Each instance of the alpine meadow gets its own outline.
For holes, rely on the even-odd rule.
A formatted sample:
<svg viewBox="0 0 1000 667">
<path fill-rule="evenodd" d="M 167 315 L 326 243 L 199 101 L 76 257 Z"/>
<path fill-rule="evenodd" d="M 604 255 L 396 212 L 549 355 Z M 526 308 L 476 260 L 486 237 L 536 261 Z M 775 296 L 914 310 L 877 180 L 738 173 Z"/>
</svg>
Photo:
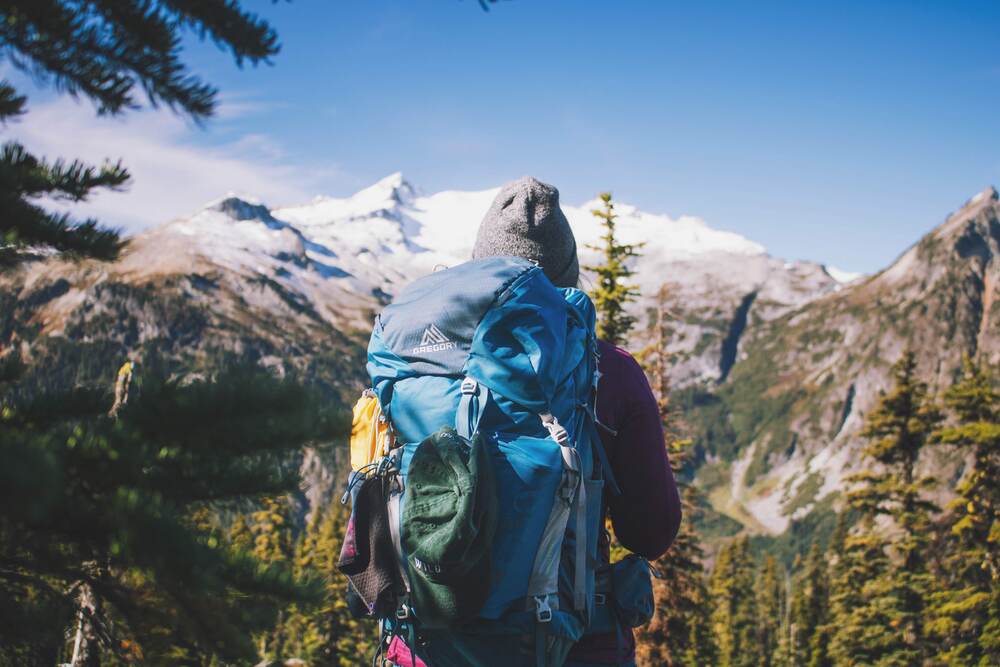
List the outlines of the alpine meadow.
<svg viewBox="0 0 1000 667">
<path fill-rule="evenodd" d="M 633 104 L 639 85 L 596 79 L 577 89 L 555 54 L 545 77 L 517 60 L 501 94 L 480 84 L 473 54 L 462 52 L 473 29 L 535 39 L 533 20 L 555 31 L 554 15 L 523 0 L 408 4 L 386 0 L 349 8 L 234 0 L 15 0 L 0 3 L 0 396 L 0 667 L 198 666 L 433 667 L 433 642 L 466 630 L 504 650 L 530 645 L 526 665 L 682 667 L 994 667 L 1000 664 L 1000 193 L 985 182 L 969 182 L 949 212 L 920 205 L 924 220 L 941 220 L 930 230 L 905 215 L 907 242 L 884 241 L 881 270 L 839 270 L 843 258 L 864 251 L 860 223 L 844 223 L 841 256 L 817 241 L 788 259 L 726 223 L 664 213 L 643 188 L 630 189 L 618 149 L 592 149 L 591 139 L 642 153 L 613 111 Z M 609 506 L 624 451 L 603 451 L 598 354 L 579 354 L 579 425 L 546 406 L 517 443 L 477 430 L 488 410 L 521 425 L 528 400 L 434 359 L 488 348 L 514 368 L 543 374 L 547 344 L 567 356 L 595 350 L 598 339 L 638 362 L 652 395 L 683 518 L 668 550 L 657 558 L 632 554 Z M 446 470 L 471 477 L 451 515 L 433 515 L 422 529 L 467 530 L 486 543 L 493 574 L 461 582 L 490 600 L 516 566 L 501 540 L 531 510 L 505 508 L 504 482 L 542 479 L 531 456 L 551 444 L 559 489 L 516 610 L 531 622 L 522 633 L 490 636 L 477 612 L 454 625 L 421 627 L 421 585 L 440 593 L 449 583 L 436 564 L 416 559 L 415 498 L 465 483 L 419 478 Z M 538 326 L 532 343 L 505 320 L 486 333 L 492 310 L 481 307 L 466 339 L 455 322 L 483 288 L 475 272 L 465 285 L 446 285 L 449 272 L 483 263 L 481 220 L 515 210 L 502 183 L 534 169 L 560 175 L 554 210 L 531 191 L 525 209 L 530 220 L 566 217 L 580 288 L 557 283 L 536 256 L 500 278 L 491 309 L 523 297 L 522 314 L 585 301 L 555 345 Z M 234 183 L 179 215 L 143 210 L 158 222 L 104 215 L 111 201 L 141 207 L 142 187 L 159 187 L 186 208 L 190 192 L 145 167 L 154 142 L 173 142 L 156 159 L 179 159 L 193 190 L 226 172 L 260 174 L 260 181 Z M 78 144 L 54 122 L 50 134 L 66 153 L 42 154 L 29 123 L 63 104 L 81 104 L 89 121 L 128 137 L 103 164 L 73 154 Z M 459 411 L 434 438 L 409 438 L 402 383 L 379 386 L 380 363 L 400 376 L 416 368 L 414 399 L 429 401 L 444 377 Z M 557 43 L 568 49 L 583 35 L 654 9 L 587 2 L 560 8 Z M 533 76 L 593 109 L 563 113 L 566 145 L 532 127 L 534 113 L 506 97 L 524 81 L 524 98 L 550 105 Z M 356 70 L 335 109 L 321 110 L 319 85 L 296 83 L 301 99 L 270 88 L 286 54 L 294 71 Z M 344 108 L 367 99 L 433 120 L 406 126 L 410 144 L 393 134 L 405 123 L 373 115 L 374 134 L 393 135 L 393 147 L 371 144 L 368 123 Z M 596 622 L 602 605 L 610 608 L 609 662 L 579 660 L 569 647 Z M 306 140 L 292 140 L 299 104 L 343 152 L 328 156 L 322 176 Z M 422 45 L 410 62 L 385 64 L 401 81 L 367 80 L 378 50 L 415 33 Z M 706 187 L 707 201 L 731 200 L 793 223 L 749 192 L 758 182 L 749 169 L 746 184 Z M 453 295 L 399 352 L 392 325 L 441 295 Z M 360 15 L 367 30 L 336 62 L 302 54 L 345 36 Z M 643 577 L 636 621 L 612 598 L 625 571 Z M 507 125 L 538 149 L 486 170 L 476 156 L 511 152 Z M 253 123 L 257 112 L 289 115 L 285 149 Z M 394 563 L 377 577 L 349 569 L 355 552 Z M 408 67 L 449 85 L 413 98 Z M 601 589 L 601 569 L 586 549 L 610 552 L 609 588 Z M 541 561 L 553 560 L 549 593 L 535 586 Z M 502 53 L 483 54 L 485 70 L 518 51 L 512 37 Z M 458 649 L 447 665 L 495 666 Z M 306 28 L 332 16 L 345 23 L 316 38 Z M 721 138 L 703 145 L 708 156 L 738 148 Z M 447 561 L 477 571 L 472 548 Z M 533 275 L 549 292 L 518 293 Z M 440 459 L 416 468 L 433 439 Z M 653 61 L 634 75 L 664 81 Z M 613 48 L 640 48 L 611 30 Z M 846 172 L 880 160 L 860 153 Z M 897 204 L 886 198 L 874 216 L 891 216 Z M 586 539 L 585 521 L 600 525 L 600 538 Z M 511 504 L 540 502 L 530 488 Z M 677 178 L 662 201 L 689 185 Z M 813 198 L 793 214 L 824 208 Z M 555 628 L 568 623 L 566 652 Z M 565 441 L 590 442 L 582 455 Z"/>
</svg>

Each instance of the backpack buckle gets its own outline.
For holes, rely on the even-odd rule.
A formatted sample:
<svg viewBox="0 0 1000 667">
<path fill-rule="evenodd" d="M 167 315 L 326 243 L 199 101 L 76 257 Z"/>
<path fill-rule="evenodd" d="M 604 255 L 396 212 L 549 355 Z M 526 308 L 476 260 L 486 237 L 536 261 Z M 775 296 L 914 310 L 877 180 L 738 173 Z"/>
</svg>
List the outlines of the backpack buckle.
<svg viewBox="0 0 1000 667">
<path fill-rule="evenodd" d="M 544 426 L 548 431 L 551 437 L 561 446 L 565 446 L 569 441 L 569 435 L 565 428 L 559 423 L 555 416 L 549 413 L 545 413 L 540 415 L 541 420 Z"/>
<path fill-rule="evenodd" d="M 404 603 L 399 606 L 396 611 L 395 617 L 399 620 L 405 620 L 410 618 L 410 610 L 407 604 Z"/>
<path fill-rule="evenodd" d="M 552 621 L 552 609 L 548 600 L 548 595 L 543 596 L 536 596 L 534 600 L 536 604 L 536 620 L 540 623 L 546 623 Z"/>
<path fill-rule="evenodd" d="M 461 384 L 461 394 L 473 395 L 477 393 L 478 389 L 478 382 L 474 379 L 466 375 Z"/>
<path fill-rule="evenodd" d="M 602 606 L 606 604 L 607 598 L 606 594 L 602 593 L 595 593 L 594 598 L 594 603 L 598 606 Z"/>
</svg>

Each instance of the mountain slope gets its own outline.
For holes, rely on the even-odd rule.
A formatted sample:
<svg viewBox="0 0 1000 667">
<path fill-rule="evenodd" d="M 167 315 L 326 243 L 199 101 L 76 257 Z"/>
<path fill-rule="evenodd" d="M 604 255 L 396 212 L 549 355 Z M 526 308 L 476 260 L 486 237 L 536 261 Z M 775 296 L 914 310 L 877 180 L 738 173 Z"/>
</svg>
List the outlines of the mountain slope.
<svg viewBox="0 0 1000 667">
<path fill-rule="evenodd" d="M 364 383 L 364 350 L 372 316 L 402 285 L 441 266 L 458 264 L 470 256 L 479 222 L 498 191 L 422 193 L 395 173 L 348 198 L 319 197 L 301 206 L 275 209 L 233 197 L 224 198 L 189 217 L 165 223 L 136 236 L 116 263 L 72 262 L 56 257 L 27 263 L 0 275 L 0 352 L 16 347 L 33 368 L 25 387 L 113 381 L 115 371 L 127 356 L 171 374 L 208 373 L 230 358 L 248 359 L 300 377 L 347 401 Z M 652 215 L 620 203 L 620 234 L 625 241 L 646 243 L 636 264 L 636 279 L 647 298 L 633 307 L 644 326 L 652 298 L 666 282 L 670 300 L 674 386 L 712 386 L 740 368 L 736 353 L 761 336 L 762 327 L 817 298 L 835 293 L 842 287 L 819 263 L 785 261 L 769 256 L 763 247 L 738 235 L 713 229 L 697 218 Z M 563 207 L 578 239 L 583 265 L 597 259 L 587 245 L 598 241 L 601 230 L 589 204 Z M 649 331 L 639 331 L 633 347 L 645 345 Z"/>
<path fill-rule="evenodd" d="M 859 433 L 863 420 L 889 382 L 889 368 L 908 346 L 917 352 L 922 376 L 939 392 L 956 377 L 963 354 L 976 355 L 993 366 L 1000 362 L 1000 197 L 992 187 L 980 193 L 879 274 L 813 300 L 799 308 L 761 324 L 744 339 L 728 380 L 714 392 L 689 392 L 684 399 L 700 428 L 708 463 L 698 474 L 711 489 L 717 507 L 765 532 L 784 532 L 792 518 L 800 518 L 842 487 L 843 476 L 861 466 Z M 943 451 L 928 455 L 922 464 L 946 482 L 960 464 Z M 947 482 L 939 492 L 947 496 Z"/>
</svg>

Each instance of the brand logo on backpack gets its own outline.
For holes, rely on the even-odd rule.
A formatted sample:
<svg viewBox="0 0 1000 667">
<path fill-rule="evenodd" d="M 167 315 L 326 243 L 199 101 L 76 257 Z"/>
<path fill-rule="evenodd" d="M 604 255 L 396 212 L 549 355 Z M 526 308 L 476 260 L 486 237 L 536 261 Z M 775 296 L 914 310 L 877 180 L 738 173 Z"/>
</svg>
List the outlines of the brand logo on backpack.
<svg viewBox="0 0 1000 667">
<path fill-rule="evenodd" d="M 416 347 L 412 350 L 412 354 L 420 354 L 432 352 L 437 352 L 455 348 L 456 344 L 448 339 L 446 335 L 433 323 L 424 330 L 420 345 Z"/>
</svg>

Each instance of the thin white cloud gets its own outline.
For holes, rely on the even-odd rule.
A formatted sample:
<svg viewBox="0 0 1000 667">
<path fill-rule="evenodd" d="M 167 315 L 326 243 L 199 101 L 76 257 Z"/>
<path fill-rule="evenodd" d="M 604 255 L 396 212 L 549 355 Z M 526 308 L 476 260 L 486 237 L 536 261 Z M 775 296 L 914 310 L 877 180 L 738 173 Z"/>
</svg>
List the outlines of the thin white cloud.
<svg viewBox="0 0 1000 667">
<path fill-rule="evenodd" d="M 92 106 L 61 98 L 38 104 L 31 104 L 27 115 L 3 128 L 0 139 L 18 139 L 34 154 L 48 158 L 79 158 L 91 163 L 121 159 L 134 178 L 126 192 L 101 192 L 86 203 L 72 207 L 74 214 L 98 217 L 102 222 L 133 232 L 195 211 L 208 202 L 230 193 L 246 196 L 273 206 L 304 202 L 323 189 L 322 185 L 340 177 L 336 167 L 289 164 L 282 146 L 266 135 L 246 134 L 223 145 L 204 146 L 213 125 L 198 127 L 165 111 L 132 113 L 120 118 L 96 118 Z"/>
</svg>

